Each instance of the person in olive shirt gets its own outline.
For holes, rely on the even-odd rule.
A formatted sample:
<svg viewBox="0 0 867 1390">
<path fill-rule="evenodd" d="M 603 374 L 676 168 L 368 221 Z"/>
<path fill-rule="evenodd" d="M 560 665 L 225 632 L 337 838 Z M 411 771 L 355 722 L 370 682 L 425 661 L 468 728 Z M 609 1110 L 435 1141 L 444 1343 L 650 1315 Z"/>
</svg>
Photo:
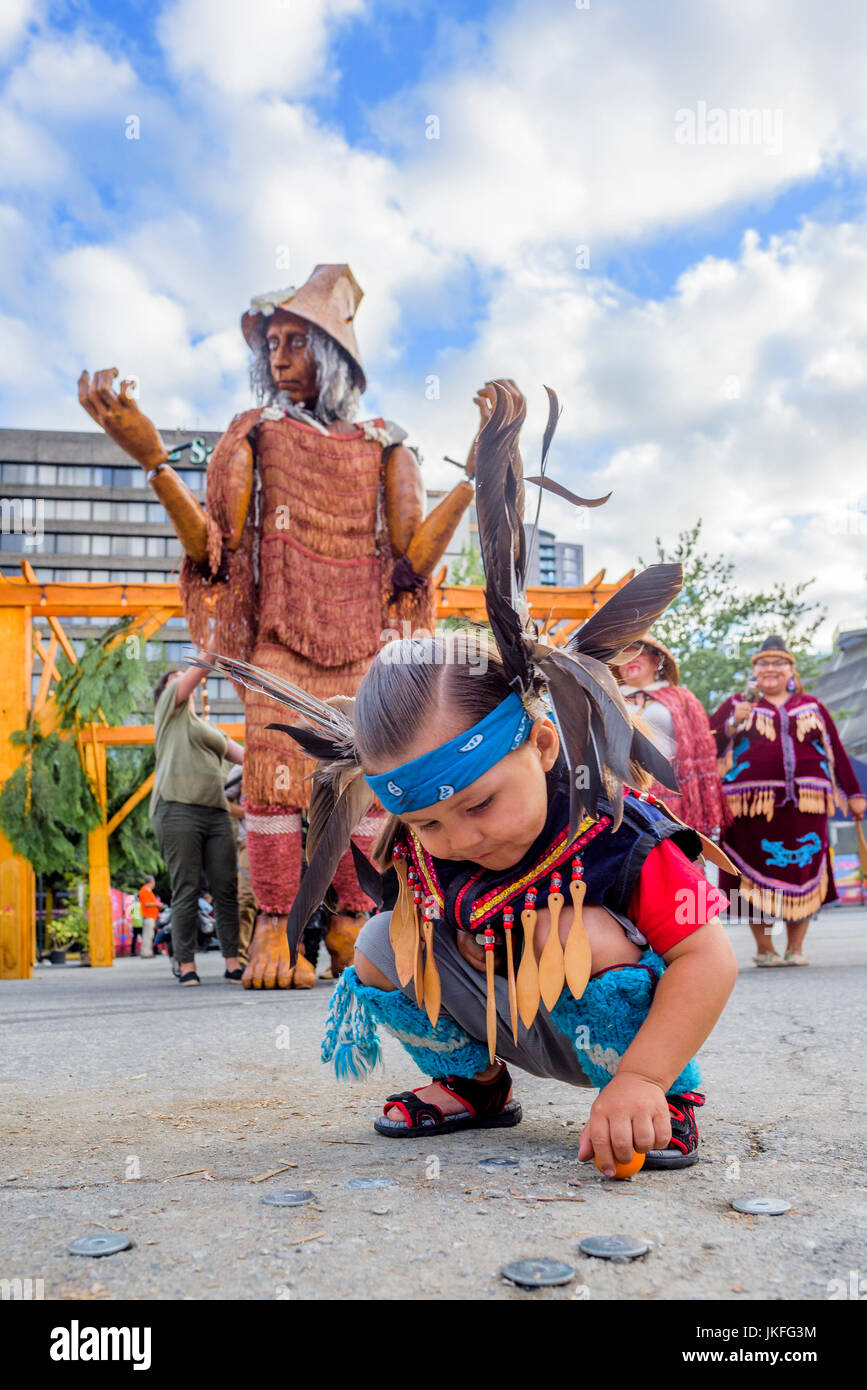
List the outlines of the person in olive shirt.
<svg viewBox="0 0 867 1390">
<path fill-rule="evenodd" d="M 155 836 L 168 869 L 172 887 L 172 951 L 180 970 L 180 985 L 199 985 L 195 962 L 200 881 L 203 869 L 214 900 L 217 935 L 225 961 L 225 979 L 240 981 L 243 973 L 238 957 L 239 927 L 235 848 L 223 783 L 222 760 L 243 763 L 243 749 L 214 725 L 196 716 L 193 692 L 204 676 L 200 668 L 166 672 L 155 686 L 155 777 L 149 810 Z"/>
</svg>

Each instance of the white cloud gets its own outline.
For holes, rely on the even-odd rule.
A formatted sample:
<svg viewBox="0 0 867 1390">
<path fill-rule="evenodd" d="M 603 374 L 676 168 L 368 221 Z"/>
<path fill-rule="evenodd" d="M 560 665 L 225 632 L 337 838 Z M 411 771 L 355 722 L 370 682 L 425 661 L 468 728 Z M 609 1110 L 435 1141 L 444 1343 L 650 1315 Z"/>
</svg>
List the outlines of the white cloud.
<svg viewBox="0 0 867 1390">
<path fill-rule="evenodd" d="M 24 36 L 27 26 L 42 10 L 41 0 L 3 0 L 0 10 L 0 57 L 7 57 Z"/>
<path fill-rule="evenodd" d="M 9 188 L 29 188 L 49 185 L 62 178 L 67 170 L 67 157 L 53 139 L 32 123 L 21 120 L 11 110 L 0 107 L 0 167 L 3 171 L 3 183 Z"/>
<path fill-rule="evenodd" d="M 178 75 L 196 75 L 219 91 L 240 99 L 270 92 L 289 97 L 304 96 L 335 77 L 328 69 L 328 45 L 338 24 L 365 11 L 364 0 L 258 0 L 254 7 L 231 0 L 177 0 L 160 14 L 158 32 L 170 65 Z"/>
<path fill-rule="evenodd" d="M 822 11 L 805 3 L 755 5 L 752 0 L 734 0 L 710 9 L 687 0 L 671 0 L 665 7 L 610 3 L 582 12 L 568 5 L 521 0 L 508 17 L 495 9 L 485 50 L 474 49 L 450 68 L 382 105 L 375 118 L 379 135 L 401 154 L 402 170 L 398 196 L 416 224 L 489 266 L 515 265 L 541 245 L 555 246 L 570 265 L 575 244 L 589 244 L 592 254 L 613 240 L 630 241 L 788 187 L 794 180 L 812 177 L 841 154 L 863 165 L 867 151 L 867 117 L 860 57 L 867 39 L 867 8 L 853 4 Z M 702 104 L 706 110 L 765 112 L 765 131 L 758 144 L 678 144 L 675 113 Z M 439 140 L 425 139 L 425 117 L 434 113 L 440 121 Z M 777 148 L 776 113 L 780 113 L 782 137 Z M 728 136 L 741 123 L 726 121 Z"/>
<path fill-rule="evenodd" d="M 22 110 L 37 113 L 41 117 L 62 115 L 67 118 L 81 118 L 110 107 L 133 89 L 137 82 L 135 73 L 126 59 L 114 59 L 96 44 L 79 35 L 71 40 L 40 40 L 31 45 L 25 61 L 16 69 L 6 86 L 4 97 Z"/>
<path fill-rule="evenodd" d="M 543 381 L 558 389 L 565 408 L 551 472 L 587 495 L 615 489 L 609 505 L 587 516 L 547 498 L 543 515 L 562 537 L 584 542 L 588 570 L 619 574 L 703 515 L 708 546 L 733 556 L 742 582 L 754 585 L 815 575 L 836 619 L 863 623 L 863 536 L 850 519 L 864 486 L 861 442 L 867 425 L 867 222 L 813 224 L 767 242 L 748 232 L 732 259 L 702 256 L 704 219 L 721 212 L 731 222 L 741 201 L 775 196 L 835 161 L 863 167 L 867 103 L 859 66 L 867 31 L 867 9 L 733 0 L 714 9 L 674 0 L 664 8 L 610 3 L 584 11 L 542 0 L 493 9 L 486 33 L 478 23 L 458 25 L 449 59 L 375 113 L 391 153 L 351 146 L 339 130 L 324 128 L 300 99 L 336 81 L 328 47 L 338 26 L 363 12 L 362 0 L 240 6 L 232 0 L 172 0 L 159 21 L 159 36 L 182 91 L 173 107 L 148 88 L 147 139 L 130 151 L 118 186 L 123 212 L 103 207 L 100 179 L 53 122 L 50 137 L 39 125 L 87 85 L 120 100 L 136 75 L 82 35 L 66 53 L 49 35 L 32 43 L 8 88 L 30 120 L 7 117 L 6 148 L 18 179 L 70 195 L 93 244 L 63 251 L 50 206 L 28 199 L 19 213 L 0 211 L 0 246 L 23 273 L 0 375 L 16 424 L 88 427 L 74 394 L 78 371 L 114 364 L 141 379 L 141 406 L 162 426 L 220 427 L 249 402 L 239 318 L 251 295 L 305 278 L 317 261 L 348 260 L 366 292 L 357 330 L 371 385 L 365 409 L 400 420 L 423 449 L 429 486 L 456 480 L 441 455 L 463 458 L 477 422 L 472 394 L 488 376 L 513 375 L 529 396 L 525 471 L 534 472 L 545 411 Z M 649 301 L 598 275 L 605 256 L 669 227 L 695 235 L 696 258 L 668 298 Z M 782 148 L 676 144 L 674 112 L 699 104 L 783 111 Z M 480 277 L 481 308 L 471 346 L 436 352 L 436 328 L 461 301 L 470 269 Z M 425 336 L 431 360 L 406 367 L 401 344 Z M 424 139 L 424 117 L 440 116 L 441 140 Z M 591 268 L 574 268 L 575 244 L 590 245 Z M 439 399 L 425 398 L 428 374 L 440 376 Z"/>
</svg>

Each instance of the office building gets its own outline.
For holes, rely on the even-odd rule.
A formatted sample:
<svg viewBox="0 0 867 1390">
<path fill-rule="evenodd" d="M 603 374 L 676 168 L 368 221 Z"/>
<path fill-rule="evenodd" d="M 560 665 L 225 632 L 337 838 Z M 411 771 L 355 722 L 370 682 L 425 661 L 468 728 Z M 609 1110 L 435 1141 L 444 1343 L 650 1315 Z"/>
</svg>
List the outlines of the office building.
<svg viewBox="0 0 867 1390">
<path fill-rule="evenodd" d="M 2 429 L 0 433 L 0 568 L 4 574 L 21 575 L 21 560 L 28 560 L 40 582 L 136 583 L 176 581 L 182 557 L 179 542 L 161 504 L 155 497 L 142 470 L 101 431 L 69 431 Z M 209 455 L 220 436 L 218 432 L 162 430 L 168 450 L 190 443 L 172 463 L 199 500 L 204 499 L 204 473 Z M 147 658 L 179 664 L 189 652 L 189 635 L 183 617 L 172 619 L 148 644 Z M 230 681 L 211 678 L 207 684 L 211 713 L 218 718 L 240 718 L 241 705 Z M 86 638 L 100 633 L 106 625 L 86 619 L 66 619 L 64 624 L 74 648 L 81 652 Z M 37 657 L 33 679 L 36 690 L 40 672 Z"/>
</svg>

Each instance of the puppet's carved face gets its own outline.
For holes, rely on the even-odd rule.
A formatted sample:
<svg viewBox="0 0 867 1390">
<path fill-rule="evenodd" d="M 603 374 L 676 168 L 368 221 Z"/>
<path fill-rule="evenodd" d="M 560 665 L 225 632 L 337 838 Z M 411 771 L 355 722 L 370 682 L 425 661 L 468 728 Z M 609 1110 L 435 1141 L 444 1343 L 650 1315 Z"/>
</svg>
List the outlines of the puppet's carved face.
<svg viewBox="0 0 867 1390">
<path fill-rule="evenodd" d="M 309 335 L 310 325 L 301 317 L 278 308 L 267 320 L 265 332 L 272 378 L 277 389 L 289 396 L 293 403 L 311 407 L 316 401 L 318 390 L 316 366 L 311 349 Z"/>
</svg>

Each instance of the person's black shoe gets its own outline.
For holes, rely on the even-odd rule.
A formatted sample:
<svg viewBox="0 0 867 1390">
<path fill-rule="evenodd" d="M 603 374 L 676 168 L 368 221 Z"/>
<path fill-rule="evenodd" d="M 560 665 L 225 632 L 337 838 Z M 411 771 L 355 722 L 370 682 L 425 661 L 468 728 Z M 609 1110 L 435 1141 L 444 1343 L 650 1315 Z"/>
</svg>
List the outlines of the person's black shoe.
<svg viewBox="0 0 867 1390">
<path fill-rule="evenodd" d="M 697 1162 L 699 1137 L 693 1108 L 704 1106 L 705 1097 L 699 1092 L 688 1092 L 681 1095 L 669 1095 L 667 1099 L 671 1118 L 672 1136 L 668 1146 L 662 1150 L 647 1151 L 644 1167 L 648 1169 L 678 1169 L 691 1166 Z"/>
<path fill-rule="evenodd" d="M 201 981 L 198 975 L 195 971 L 191 971 L 179 975 L 179 981 L 182 986 L 200 985 Z"/>
<path fill-rule="evenodd" d="M 231 971 L 227 970 L 224 971 L 224 979 L 234 982 L 240 982 L 242 979 L 244 971 L 242 967 L 239 967 Z"/>
</svg>

